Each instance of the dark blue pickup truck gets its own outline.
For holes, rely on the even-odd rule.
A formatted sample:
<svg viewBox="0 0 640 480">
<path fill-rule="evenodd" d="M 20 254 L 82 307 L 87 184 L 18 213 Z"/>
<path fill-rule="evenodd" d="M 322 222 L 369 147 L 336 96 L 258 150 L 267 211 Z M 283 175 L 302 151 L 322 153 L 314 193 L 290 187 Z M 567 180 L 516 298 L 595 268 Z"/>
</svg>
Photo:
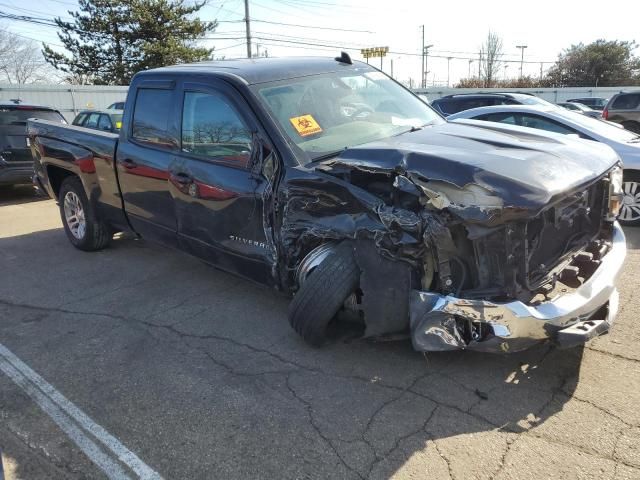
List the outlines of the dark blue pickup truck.
<svg viewBox="0 0 640 480">
<path fill-rule="evenodd" d="M 374 68 L 343 55 L 335 59 L 315 58 L 238 60 L 169 67 L 138 73 L 130 86 L 120 135 L 38 120 L 28 122 L 37 185 L 59 203 L 64 228 L 71 243 L 84 251 L 105 248 L 116 231 L 131 231 L 143 237 L 190 253 L 218 267 L 293 296 L 288 316 L 293 327 L 309 344 L 323 344 L 329 324 L 345 317 L 360 322 L 364 337 L 377 337 L 409 332 L 416 350 L 472 349 L 499 352 L 518 351 L 544 339 L 571 347 L 608 330 L 616 314 L 618 297 L 614 283 L 625 256 L 625 238 L 615 219 L 620 205 L 622 173 L 616 153 L 602 145 L 506 125 L 485 123 L 450 124 L 407 89 Z"/>
</svg>

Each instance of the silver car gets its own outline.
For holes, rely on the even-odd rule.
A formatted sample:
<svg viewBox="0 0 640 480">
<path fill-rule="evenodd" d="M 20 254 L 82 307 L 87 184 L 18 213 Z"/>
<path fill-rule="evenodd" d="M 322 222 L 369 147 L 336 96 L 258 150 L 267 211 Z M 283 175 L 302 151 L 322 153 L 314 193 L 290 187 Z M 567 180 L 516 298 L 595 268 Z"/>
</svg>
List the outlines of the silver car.
<svg viewBox="0 0 640 480">
<path fill-rule="evenodd" d="M 624 199 L 619 219 L 623 224 L 640 225 L 640 135 L 620 128 L 615 124 L 591 118 L 566 110 L 552 107 L 521 105 L 502 105 L 483 107 L 467 110 L 449 116 L 446 120 L 455 121 L 478 120 L 538 129 L 556 133 L 576 136 L 581 138 L 606 144 L 613 148 L 623 161 L 624 167 Z"/>
</svg>

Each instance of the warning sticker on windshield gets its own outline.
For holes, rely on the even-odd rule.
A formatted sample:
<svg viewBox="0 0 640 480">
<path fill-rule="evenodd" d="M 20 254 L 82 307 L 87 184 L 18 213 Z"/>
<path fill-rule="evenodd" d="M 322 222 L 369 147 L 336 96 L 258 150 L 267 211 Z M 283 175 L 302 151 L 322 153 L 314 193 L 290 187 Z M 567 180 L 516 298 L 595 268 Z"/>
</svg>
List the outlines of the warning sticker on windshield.
<svg viewBox="0 0 640 480">
<path fill-rule="evenodd" d="M 300 136 L 306 136 L 321 132 L 322 132 L 322 129 L 312 115 L 309 114 L 296 117 L 291 117 L 290 120 L 293 126 L 296 130 Z"/>
</svg>

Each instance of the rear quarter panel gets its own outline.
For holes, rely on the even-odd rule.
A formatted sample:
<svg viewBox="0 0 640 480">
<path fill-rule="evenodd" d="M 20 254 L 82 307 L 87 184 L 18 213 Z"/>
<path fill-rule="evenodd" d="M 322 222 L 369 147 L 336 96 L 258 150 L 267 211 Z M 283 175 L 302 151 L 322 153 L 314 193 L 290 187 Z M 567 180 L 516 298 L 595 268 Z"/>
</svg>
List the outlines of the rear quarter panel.
<svg viewBox="0 0 640 480">
<path fill-rule="evenodd" d="M 118 135 L 71 125 L 65 125 L 43 120 L 28 120 L 28 133 L 30 140 L 35 172 L 51 197 L 57 199 L 56 186 L 50 177 L 51 172 L 56 169 L 61 169 L 74 174 L 80 178 L 90 201 L 104 219 L 115 225 L 126 225 L 114 164 L 115 152 L 117 147 Z"/>
</svg>

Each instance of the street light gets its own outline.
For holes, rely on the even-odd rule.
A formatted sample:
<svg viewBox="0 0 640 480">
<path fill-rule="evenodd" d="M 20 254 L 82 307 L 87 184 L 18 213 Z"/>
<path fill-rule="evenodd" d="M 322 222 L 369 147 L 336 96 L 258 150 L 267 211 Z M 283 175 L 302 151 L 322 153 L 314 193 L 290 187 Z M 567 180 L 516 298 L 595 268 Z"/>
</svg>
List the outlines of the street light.
<svg viewBox="0 0 640 480">
<path fill-rule="evenodd" d="M 521 49 L 521 55 L 520 74 L 520 78 L 524 77 L 523 76 L 523 68 L 524 50 L 529 46 L 525 45 L 516 45 L 516 48 Z"/>
<path fill-rule="evenodd" d="M 509 66 L 510 65 L 506 64 L 504 66 L 504 80 L 508 79 L 507 78 L 507 70 Z"/>
</svg>

